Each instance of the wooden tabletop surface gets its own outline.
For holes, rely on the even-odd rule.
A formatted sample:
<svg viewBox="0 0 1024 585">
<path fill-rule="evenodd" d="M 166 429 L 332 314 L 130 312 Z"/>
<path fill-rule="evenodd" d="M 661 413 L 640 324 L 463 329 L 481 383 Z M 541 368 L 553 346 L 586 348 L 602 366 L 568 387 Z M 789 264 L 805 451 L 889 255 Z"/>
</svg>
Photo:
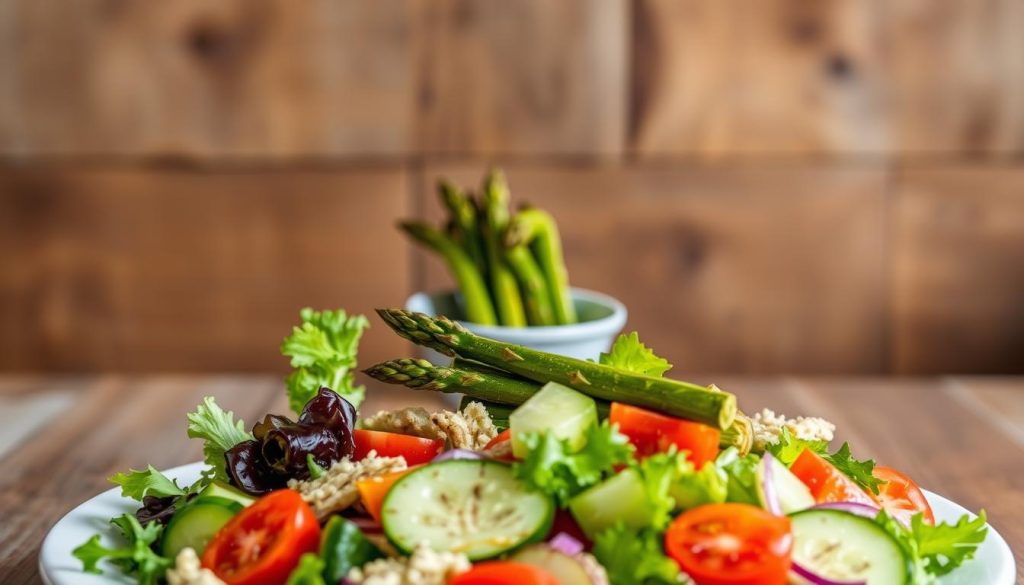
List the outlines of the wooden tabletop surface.
<svg viewBox="0 0 1024 585">
<path fill-rule="evenodd" d="M 266 412 L 287 412 L 280 378 L 269 376 L 196 376 L 0 377 L 0 584 L 13 585 L 41 582 L 37 572 L 38 547 L 49 528 L 70 509 L 109 486 L 104 479 L 116 471 L 153 465 L 164 469 L 200 459 L 200 444 L 185 437 L 185 415 L 207 394 L 251 424 Z M 993 525 L 1008 541 L 1021 568 L 1024 557 L 1024 378 L 946 378 L 925 380 L 707 377 L 697 381 L 715 383 L 738 394 L 742 407 L 749 413 L 767 406 L 789 415 L 820 415 L 838 424 L 838 440 L 850 440 L 856 456 L 873 458 L 907 472 L 922 485 L 974 510 L 985 508 Z M 374 386 L 370 389 L 366 411 L 416 403 L 431 408 L 443 406 L 436 395 Z"/>
</svg>

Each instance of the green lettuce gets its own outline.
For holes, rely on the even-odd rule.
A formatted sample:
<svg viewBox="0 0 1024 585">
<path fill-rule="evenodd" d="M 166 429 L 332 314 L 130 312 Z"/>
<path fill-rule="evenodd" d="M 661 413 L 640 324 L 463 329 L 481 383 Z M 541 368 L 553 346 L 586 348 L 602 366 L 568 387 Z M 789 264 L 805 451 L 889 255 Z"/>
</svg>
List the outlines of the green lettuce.
<svg viewBox="0 0 1024 585">
<path fill-rule="evenodd" d="M 150 465 L 146 471 L 130 469 L 128 473 L 117 473 L 107 480 L 122 487 L 121 495 L 140 501 L 147 495 L 157 497 L 181 496 L 187 494 L 186 490 L 178 486 L 176 482 L 167 477 Z"/>
<path fill-rule="evenodd" d="M 363 315 L 348 316 L 344 310 L 330 311 L 316 311 L 307 307 L 300 311 L 301 325 L 293 328 L 292 334 L 282 342 L 281 353 L 291 358 L 290 364 L 296 370 L 286 378 L 290 407 L 298 414 L 308 401 L 315 396 L 321 387 L 328 387 L 343 397 L 356 407 L 360 405 L 365 395 L 365 388 L 354 384 L 354 373 L 357 363 L 358 345 L 363 332 L 370 324 Z"/>
<path fill-rule="evenodd" d="M 205 479 L 215 479 L 228 482 L 226 470 L 225 452 L 241 442 L 253 439 L 253 435 L 245 430 L 244 421 L 234 419 L 233 412 L 225 411 L 219 407 L 213 397 L 206 397 L 193 413 L 187 415 L 188 422 L 187 433 L 190 438 L 198 438 L 204 440 L 204 461 L 210 468 L 203 474 Z"/>
<path fill-rule="evenodd" d="M 678 585 L 680 572 L 678 565 L 664 554 L 661 533 L 650 529 L 639 531 L 627 528 L 620 523 L 602 532 L 595 537 L 593 554 L 605 569 L 612 584 L 617 585 Z"/>
<path fill-rule="evenodd" d="M 608 353 L 601 353 L 599 357 L 599 363 L 626 371 L 648 376 L 659 377 L 672 368 L 671 364 L 665 359 L 658 356 L 640 341 L 637 333 L 633 332 L 627 335 L 621 333 Z"/>
<path fill-rule="evenodd" d="M 122 531 L 125 541 L 123 546 L 109 548 L 100 543 L 100 535 L 95 535 L 72 551 L 72 555 L 83 563 L 83 571 L 100 575 L 99 562 L 105 560 L 116 566 L 126 574 L 136 576 L 140 585 L 155 585 L 171 565 L 172 561 L 161 556 L 152 550 L 153 543 L 157 542 L 163 530 L 163 526 L 154 521 L 143 527 L 133 514 L 125 514 L 110 521 Z"/>
</svg>

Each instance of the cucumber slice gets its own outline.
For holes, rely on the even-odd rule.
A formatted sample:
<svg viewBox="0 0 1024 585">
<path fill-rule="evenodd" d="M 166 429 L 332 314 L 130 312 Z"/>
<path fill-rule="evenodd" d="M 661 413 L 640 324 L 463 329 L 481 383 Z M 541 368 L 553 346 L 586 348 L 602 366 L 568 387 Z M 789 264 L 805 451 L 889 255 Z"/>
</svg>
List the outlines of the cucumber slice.
<svg viewBox="0 0 1024 585">
<path fill-rule="evenodd" d="M 255 498 L 230 485 L 215 480 L 199 493 L 199 497 L 203 497 L 214 496 L 236 501 L 244 507 L 247 507 L 255 502 Z"/>
<path fill-rule="evenodd" d="M 602 567 L 586 555 L 571 556 L 555 549 L 545 544 L 537 544 L 525 547 L 511 556 L 509 560 L 539 567 L 557 579 L 558 585 L 607 585 L 607 578 Z"/>
<path fill-rule="evenodd" d="M 522 438 L 523 434 L 546 431 L 553 433 L 557 438 L 567 440 L 572 450 L 579 450 L 584 446 L 586 439 L 586 432 L 589 427 L 597 424 L 597 413 L 596 404 L 593 399 L 566 386 L 550 381 L 509 415 L 509 425 L 511 429 L 513 454 L 518 458 L 524 458 L 528 449 Z"/>
<path fill-rule="evenodd" d="M 789 514 L 815 506 L 815 501 L 806 485 L 802 482 L 784 465 L 772 456 L 766 455 L 761 461 L 757 469 L 757 495 L 759 503 L 764 509 L 774 513 Z"/>
<path fill-rule="evenodd" d="M 625 526 L 638 529 L 646 527 L 650 523 L 652 506 L 649 501 L 643 480 L 635 469 L 628 469 L 579 494 L 569 501 L 568 506 L 571 513 L 586 535 L 592 540 L 601 532 L 621 521 Z"/>
<path fill-rule="evenodd" d="M 514 476 L 510 466 L 492 460 L 448 460 L 426 465 L 407 474 L 396 482 L 384 500 L 382 511 L 382 527 L 390 542 L 403 553 L 410 553 L 417 544 L 424 543 L 438 551 L 463 552 L 473 561 L 494 557 L 528 543 L 542 539 L 550 529 L 555 510 L 553 501 L 544 494 L 530 489 Z"/>
<path fill-rule="evenodd" d="M 822 577 L 834 580 L 864 582 L 868 585 L 899 585 L 907 583 L 909 576 L 909 562 L 899 544 L 883 529 L 871 519 L 834 509 L 809 509 L 791 515 L 794 540 L 792 556 L 794 562 Z"/>
<path fill-rule="evenodd" d="M 243 508 L 241 504 L 233 500 L 217 496 L 200 496 L 175 513 L 168 524 L 164 534 L 161 551 L 164 557 L 174 559 L 181 550 L 187 547 L 192 548 L 201 555 L 212 536 Z"/>
</svg>

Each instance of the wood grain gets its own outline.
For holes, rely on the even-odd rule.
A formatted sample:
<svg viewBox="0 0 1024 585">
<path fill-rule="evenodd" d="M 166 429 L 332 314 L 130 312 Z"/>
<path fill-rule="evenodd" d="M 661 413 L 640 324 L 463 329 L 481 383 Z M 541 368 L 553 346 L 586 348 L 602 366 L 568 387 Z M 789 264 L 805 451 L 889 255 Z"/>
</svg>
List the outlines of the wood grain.
<svg viewBox="0 0 1024 585">
<path fill-rule="evenodd" d="M 892 215 L 893 243 L 891 274 L 893 306 L 893 350 L 895 371 L 902 373 L 958 372 L 1020 373 L 1023 366 L 1020 358 L 1024 349 L 1024 307 L 1021 303 L 1024 278 L 1024 169 L 998 166 L 976 167 L 959 166 L 947 169 L 909 169 L 900 174 Z"/>
<path fill-rule="evenodd" d="M 0 341 L 0 370 L 282 371 L 288 366 L 277 347 L 297 321 L 300 307 L 337 308 L 368 314 L 380 304 L 400 304 L 410 286 L 407 247 L 392 227 L 394 219 L 406 214 L 406 180 L 401 170 L 248 171 L 63 169 L 57 172 L 44 168 L 0 171 Z M 375 322 L 363 340 L 363 361 L 386 359 L 401 351 L 405 343 Z"/>
<path fill-rule="evenodd" d="M 296 3 L 280 0 L 205 2 L 194 0 L 171 2 L 85 0 L 71 4 L 52 0 L 8 0 L 0 6 L 0 153 L 11 155 L 151 155 L 175 157 L 225 157 L 368 156 L 403 153 L 410 147 L 415 99 L 408 0 L 383 0 L 367 3 L 349 0 L 318 0 Z"/>
<path fill-rule="evenodd" d="M 575 285 L 608 293 L 625 303 L 630 312 L 627 330 L 638 330 L 644 340 L 675 363 L 678 372 L 881 372 L 884 366 L 884 300 L 882 294 L 883 175 L 872 167 L 786 166 L 730 168 L 707 166 L 685 169 L 546 166 L 522 164 L 506 166 L 514 200 L 544 207 L 557 217 L 564 241 L 571 281 Z M 421 190 L 427 214 L 436 219 L 441 215 L 431 190 L 435 177 L 446 176 L 466 186 L 479 183 L 478 167 L 432 166 L 426 169 Z M 419 281 L 428 290 L 449 285 L 442 263 L 431 256 Z"/>
<path fill-rule="evenodd" d="M 1020 151 L 1024 143 L 1024 38 L 1018 33 L 1024 25 L 1024 6 L 1014 0 L 982 2 L 892 0 L 799 2 L 779 0 L 752 3 L 741 0 L 638 0 L 634 18 L 630 147 L 644 157 L 691 156 L 819 155 L 973 153 L 1002 154 Z"/>
<path fill-rule="evenodd" d="M 426 154 L 608 155 L 621 152 L 625 134 L 627 83 L 627 2 L 623 0 L 567 0 L 553 3 L 540 0 L 513 2 L 480 2 L 472 0 L 444 0 L 419 3 L 421 82 L 417 126 L 419 148 Z"/>
</svg>

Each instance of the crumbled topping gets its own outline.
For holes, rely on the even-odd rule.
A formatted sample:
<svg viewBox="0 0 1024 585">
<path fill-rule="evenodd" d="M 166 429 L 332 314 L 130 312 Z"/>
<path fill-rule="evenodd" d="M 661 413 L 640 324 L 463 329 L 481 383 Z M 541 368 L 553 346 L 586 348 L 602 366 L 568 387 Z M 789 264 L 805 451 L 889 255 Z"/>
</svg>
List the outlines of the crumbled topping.
<svg viewBox="0 0 1024 585">
<path fill-rule="evenodd" d="M 288 483 L 288 487 L 299 492 L 321 521 L 333 514 L 343 511 L 357 502 L 359 498 L 356 482 L 362 479 L 380 476 L 391 472 L 404 470 L 407 466 L 404 457 L 378 457 L 375 451 L 371 451 L 365 459 L 354 462 L 347 457 L 333 464 L 320 478 L 301 481 L 292 479 Z"/>
<path fill-rule="evenodd" d="M 176 557 L 174 566 L 167 571 L 166 577 L 169 585 L 225 585 L 224 581 L 217 577 L 211 570 L 201 567 L 199 557 L 194 549 L 187 547 L 180 551 Z"/>
<path fill-rule="evenodd" d="M 497 435 L 497 430 L 486 409 L 480 402 L 471 402 L 460 412 L 443 410 L 430 414 L 423 408 L 415 407 L 392 411 L 382 411 L 362 421 L 362 428 L 379 431 L 392 432 L 426 438 L 446 440 L 447 447 L 478 450 L 483 449 L 490 440 Z"/>
<path fill-rule="evenodd" d="M 478 450 L 482 449 L 499 433 L 485 407 L 480 402 L 471 402 L 461 412 L 439 411 L 431 415 L 431 419 L 447 437 L 449 446 L 455 448 Z"/>
<path fill-rule="evenodd" d="M 817 417 L 798 417 L 794 419 L 789 419 L 766 408 L 751 417 L 754 437 L 754 450 L 763 451 L 767 446 L 778 442 L 784 427 L 795 437 L 806 440 L 818 440 L 831 441 L 834 437 L 835 425 L 825 419 Z"/>
<path fill-rule="evenodd" d="M 446 440 L 446 435 L 431 421 L 431 415 L 423 407 L 410 407 L 402 409 L 389 411 L 381 411 L 376 414 L 361 420 L 361 427 L 370 430 L 397 433 L 435 440 Z"/>
<path fill-rule="evenodd" d="M 415 548 L 412 555 L 407 558 L 391 558 L 374 560 L 361 568 L 353 568 L 345 579 L 355 584 L 370 585 L 445 585 L 450 578 L 469 569 L 471 565 L 465 554 L 448 552 L 438 552 L 431 549 L 424 543 Z"/>
</svg>

